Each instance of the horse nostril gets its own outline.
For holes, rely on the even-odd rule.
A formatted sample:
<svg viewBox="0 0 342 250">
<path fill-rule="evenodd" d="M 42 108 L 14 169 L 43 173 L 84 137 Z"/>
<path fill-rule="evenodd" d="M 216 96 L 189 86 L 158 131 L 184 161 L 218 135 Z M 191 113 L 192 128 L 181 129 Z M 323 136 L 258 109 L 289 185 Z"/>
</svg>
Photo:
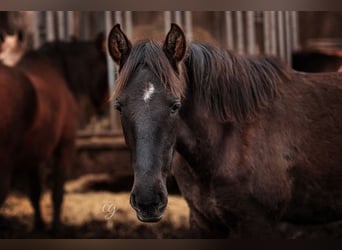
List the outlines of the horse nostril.
<svg viewBox="0 0 342 250">
<path fill-rule="evenodd" d="M 163 195 L 165 194 L 161 192 L 160 194 L 159 192 L 159 197 L 160 201 L 158 205 L 158 210 L 161 211 L 165 209 L 167 205 L 168 202 L 167 197 L 168 196 Z"/>
<path fill-rule="evenodd" d="M 161 211 L 162 211 L 166 208 L 167 204 L 168 203 L 160 203 L 158 207 L 158 210 Z"/>
<path fill-rule="evenodd" d="M 133 208 L 139 211 L 140 209 L 137 207 L 136 196 L 133 192 L 130 197 L 130 203 Z"/>
<path fill-rule="evenodd" d="M 163 193 L 164 192 L 159 192 L 158 195 L 160 202 L 161 203 L 167 203 L 167 194 Z"/>
</svg>

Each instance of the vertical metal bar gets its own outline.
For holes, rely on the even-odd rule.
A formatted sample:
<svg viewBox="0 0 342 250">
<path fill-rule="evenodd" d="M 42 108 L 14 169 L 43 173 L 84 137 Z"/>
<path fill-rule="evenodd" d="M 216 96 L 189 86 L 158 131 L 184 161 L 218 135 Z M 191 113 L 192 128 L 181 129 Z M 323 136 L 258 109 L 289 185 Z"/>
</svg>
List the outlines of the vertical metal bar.
<svg viewBox="0 0 342 250">
<path fill-rule="evenodd" d="M 95 30 L 95 34 L 96 36 L 100 33 L 104 31 L 105 30 L 103 30 L 105 26 L 104 21 L 105 21 L 104 16 L 104 12 L 97 11 L 95 17 L 96 25 Z"/>
<path fill-rule="evenodd" d="M 227 48 L 228 50 L 232 50 L 234 49 L 233 30 L 233 24 L 232 15 L 231 11 L 225 11 L 225 15 L 226 29 L 226 34 Z"/>
<path fill-rule="evenodd" d="M 191 11 L 185 11 L 185 26 L 186 36 L 188 41 L 192 41 L 193 40 L 192 27 L 192 15 Z"/>
<path fill-rule="evenodd" d="M 285 61 L 285 49 L 284 44 L 285 46 L 284 39 L 284 24 L 283 13 L 282 11 L 278 11 L 277 13 L 278 29 L 278 35 L 279 53 L 279 57 L 283 60 Z"/>
<path fill-rule="evenodd" d="M 125 11 L 125 25 L 126 23 L 125 30 L 126 34 L 129 39 L 132 39 L 132 12 L 130 11 Z"/>
<path fill-rule="evenodd" d="M 291 19 L 292 41 L 292 47 L 294 51 L 298 51 L 300 48 L 299 44 L 298 31 L 298 19 L 297 12 L 295 11 L 291 11 Z"/>
<path fill-rule="evenodd" d="M 286 52 L 286 60 L 289 66 L 292 66 L 292 44 L 291 40 L 292 36 L 291 28 L 290 17 L 290 13 L 289 11 L 285 11 L 285 27 L 286 45 L 285 44 Z"/>
<path fill-rule="evenodd" d="M 41 46 L 40 35 L 39 23 L 40 19 L 40 12 L 36 11 L 35 11 L 31 14 L 33 29 L 32 27 L 33 37 L 33 48 L 36 49 Z"/>
<path fill-rule="evenodd" d="M 170 28 L 171 24 L 171 11 L 164 11 L 164 26 L 165 34 L 167 34 Z"/>
<path fill-rule="evenodd" d="M 255 20 L 254 11 L 247 11 L 247 34 L 248 50 L 248 54 L 255 54 L 255 45 L 256 41 L 255 34 Z"/>
<path fill-rule="evenodd" d="M 96 12 L 92 11 L 90 11 L 88 15 L 88 22 L 90 33 L 90 40 L 95 39 L 93 38 L 97 35 L 96 32 Z"/>
<path fill-rule="evenodd" d="M 244 35 L 243 22 L 242 11 L 236 11 L 236 20 L 237 38 L 237 49 L 238 53 L 244 53 Z"/>
<path fill-rule="evenodd" d="M 60 40 L 65 40 L 65 24 L 64 15 L 64 11 L 57 11 L 57 16 L 58 38 Z"/>
<path fill-rule="evenodd" d="M 84 40 L 89 40 L 90 38 L 90 33 L 89 16 L 89 12 L 85 11 L 82 11 L 81 14 L 81 22 L 82 38 Z"/>
<path fill-rule="evenodd" d="M 275 11 L 270 11 L 270 33 L 271 37 L 270 41 L 271 55 L 277 56 L 277 37 L 276 20 L 276 15 Z"/>
<path fill-rule="evenodd" d="M 55 34 L 54 19 L 54 15 L 53 11 L 46 11 L 46 40 L 49 42 L 55 40 Z"/>
<path fill-rule="evenodd" d="M 111 93 L 113 93 L 115 85 L 115 71 L 114 64 L 111 57 L 110 57 L 109 53 L 106 54 L 107 62 L 108 77 L 109 91 Z M 105 26 L 106 34 L 110 34 L 109 33 L 112 27 L 112 15 L 111 11 L 105 11 Z M 110 100 L 110 127 L 113 131 L 114 130 L 116 129 L 115 123 L 116 125 L 116 120 L 113 106 L 114 104 L 114 100 Z"/>
<path fill-rule="evenodd" d="M 81 23 L 81 15 L 80 11 L 73 11 L 74 21 L 74 34 L 75 38 L 80 38 L 81 36 L 81 31 L 80 27 Z"/>
<path fill-rule="evenodd" d="M 123 26 L 122 18 L 122 16 L 121 11 L 115 11 L 115 15 L 114 13 L 115 17 L 115 23 L 117 24 L 121 24 L 119 25 Z M 121 28 L 123 29 L 124 27 Z"/>
<path fill-rule="evenodd" d="M 264 48 L 263 53 L 267 55 L 271 54 L 271 45 L 270 38 L 271 40 L 270 33 L 270 15 L 269 11 L 263 11 L 263 34 Z"/>
<path fill-rule="evenodd" d="M 75 37 L 75 21 L 74 12 L 72 11 L 67 11 L 67 35 L 66 40 L 70 41 L 71 39 Z"/>
<path fill-rule="evenodd" d="M 175 11 L 175 23 L 181 26 L 182 24 L 181 15 L 181 11 Z"/>
</svg>

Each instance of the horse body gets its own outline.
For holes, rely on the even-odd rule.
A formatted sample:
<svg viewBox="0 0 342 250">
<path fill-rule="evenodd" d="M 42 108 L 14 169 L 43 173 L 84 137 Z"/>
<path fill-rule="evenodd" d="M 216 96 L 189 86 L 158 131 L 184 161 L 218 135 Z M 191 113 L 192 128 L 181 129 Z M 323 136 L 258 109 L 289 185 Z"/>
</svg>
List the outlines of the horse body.
<svg viewBox="0 0 342 250">
<path fill-rule="evenodd" d="M 24 43 L 20 39 L 17 33 L 11 35 L 6 32 L 1 32 L 1 38 L 0 59 L 5 65 L 14 66 L 19 63 L 24 64 L 20 59 L 25 57 L 27 61 L 30 57 L 30 62 L 33 60 L 43 60 L 54 68 L 67 84 L 68 88 L 73 94 L 81 108 L 79 114 L 79 122 L 81 127 L 85 125 L 89 120 L 89 116 L 94 114 L 101 115 L 106 112 L 106 98 L 108 98 L 107 69 L 105 50 L 103 45 L 104 39 L 103 34 L 99 34 L 94 41 L 73 41 L 69 42 L 57 41 L 50 42 L 43 44 L 38 50 L 29 51 L 25 53 L 22 49 L 20 53 L 13 53 L 14 49 L 9 48 L 15 44 L 18 49 Z"/>
<path fill-rule="evenodd" d="M 287 216 L 290 221 L 299 223 L 322 222 L 328 222 L 342 219 L 342 191 L 340 187 L 342 178 L 342 157 L 341 153 L 342 131 L 342 122 L 341 118 L 342 112 L 342 87 L 341 85 L 342 75 L 337 73 L 327 74 L 306 74 L 296 73 L 297 77 L 293 95 L 288 94 L 288 100 L 284 106 L 292 101 L 292 109 L 295 113 L 291 117 L 293 130 L 292 135 L 293 141 L 291 147 L 294 155 L 298 156 L 293 159 L 291 168 L 289 174 L 293 180 L 293 186 L 292 197 L 288 211 Z"/>
<path fill-rule="evenodd" d="M 0 95 L 1 105 L 3 108 L 1 112 L 0 129 L 0 148 L 1 176 L 2 180 L 0 186 L 0 204 L 3 202 L 9 190 L 13 169 L 13 165 L 11 161 L 17 160 L 16 152 L 21 151 L 21 145 L 22 139 L 25 135 L 25 131 L 30 128 L 35 112 L 35 107 L 36 97 L 34 89 L 28 79 L 22 74 L 15 70 L 0 64 L 0 82 L 1 90 Z M 14 134 L 12 130 L 16 131 Z M 14 117 L 13 114 L 17 114 Z"/>
<path fill-rule="evenodd" d="M 291 81 L 284 83 L 281 95 L 251 121 L 239 124 L 221 124 L 215 116 L 198 108 L 199 103 L 183 103 L 181 115 L 182 119 L 177 145 L 177 149 L 189 164 L 175 164 L 173 170 L 180 189 L 190 206 L 192 225 L 211 235 L 227 237 L 229 228 L 236 228 L 238 223 L 246 226 L 239 229 L 245 233 L 265 232 L 260 229 L 260 224 L 283 220 L 295 223 L 322 223 L 342 219 L 342 206 L 340 185 L 342 176 L 341 133 L 342 101 L 340 97 L 342 93 L 341 83 L 341 75 L 335 74 L 310 75 L 293 72 Z"/>
<path fill-rule="evenodd" d="M 58 71 L 48 62 L 39 57 L 26 56 L 13 68 L 3 67 L 2 71 L 10 77 L 1 80 L 1 84 L 5 85 L 3 89 L 8 95 L 3 99 L 8 106 L 2 105 L 7 108 L 4 112 L 8 114 L 8 121 L 12 122 L 1 127 L 1 139 L 8 138 L 16 144 L 12 147 L 8 147 L 9 154 L 5 153 L 1 159 L 2 169 L 7 175 L 2 176 L 6 182 L 1 189 L 3 201 L 10 187 L 10 180 L 16 177 L 19 172 L 28 177 L 30 199 L 34 208 L 35 228 L 42 228 L 44 224 L 41 215 L 40 205 L 42 169 L 48 160 L 53 160 L 53 188 L 52 192 L 53 206 L 53 229 L 57 230 L 60 225 L 60 215 L 63 196 L 63 187 L 66 174 L 72 163 L 77 125 L 77 106 L 75 100 L 67 86 L 67 84 Z M 2 150 L 6 150 L 6 145 L 3 146 Z"/>
<path fill-rule="evenodd" d="M 74 41 L 68 42 L 56 41 L 44 44 L 38 51 L 35 51 L 31 57 L 39 57 L 45 60 L 55 68 L 67 84 L 68 87 L 80 104 L 85 97 L 88 98 L 92 108 L 100 115 L 103 111 L 105 99 L 108 95 L 107 72 L 106 56 L 103 47 L 104 38 L 102 34 L 99 34 L 95 41 Z"/>
<path fill-rule="evenodd" d="M 120 111 L 124 135 L 132 154 L 132 163 L 135 175 L 130 204 L 136 210 L 139 220 L 147 222 L 159 221 L 166 205 L 165 177 L 171 169 L 170 159 L 175 148 L 185 160 L 179 164 L 175 164 L 172 169 L 182 193 L 190 207 L 190 226 L 202 237 L 224 237 L 236 235 L 248 237 L 265 236 L 273 233 L 275 223 L 282 221 L 297 223 L 320 223 L 340 220 L 342 215 L 341 184 L 342 172 L 341 139 L 342 91 L 340 73 L 324 74 L 308 74 L 292 71 L 273 58 L 242 56 L 202 43 L 190 43 L 187 57 L 184 34 L 178 26 L 172 25 L 163 45 L 148 40 L 132 46 L 117 24 L 111 31 L 108 42 L 110 55 L 121 66 L 115 94 L 117 98 L 116 108 Z"/>
<path fill-rule="evenodd" d="M 30 189 L 29 194 L 31 202 L 34 208 L 35 227 L 40 228 L 44 226 L 39 205 L 41 192 L 41 176 L 44 166 L 48 163 L 52 163 L 53 185 L 52 191 L 53 207 L 53 229 L 58 229 L 60 222 L 60 216 L 63 197 L 63 185 L 68 170 L 71 166 L 75 147 L 75 139 L 79 118 L 76 100 L 82 105 L 83 98 L 90 99 L 90 103 L 98 113 L 102 113 L 104 100 L 107 95 L 107 75 L 106 60 L 102 45 L 103 38 L 101 34 L 95 42 L 82 42 L 74 41 L 69 43 L 57 41 L 45 44 L 41 48 L 27 52 L 12 68 L 1 66 L 0 84 L 4 85 L 1 94 L 1 99 L 3 110 L 0 125 L 0 159 L 3 182 L 0 191 L 0 204 L 4 200 L 9 189 L 11 178 L 17 179 L 19 175 L 27 178 Z M 5 33 L 1 33 L 1 39 L 9 36 Z"/>
<path fill-rule="evenodd" d="M 28 157 L 32 159 L 46 160 L 51 157 L 52 153 L 63 140 L 68 140 L 73 141 L 75 137 L 77 113 L 77 108 L 73 97 L 69 90 L 65 81 L 54 67 L 49 64 L 50 63 L 39 58 L 40 59 L 30 59 L 24 58 L 17 66 L 25 73 L 30 80 L 36 92 L 37 98 L 37 107 L 34 121 L 30 129 L 26 132 L 25 143 L 28 150 L 24 153 L 25 155 L 24 160 Z"/>
</svg>

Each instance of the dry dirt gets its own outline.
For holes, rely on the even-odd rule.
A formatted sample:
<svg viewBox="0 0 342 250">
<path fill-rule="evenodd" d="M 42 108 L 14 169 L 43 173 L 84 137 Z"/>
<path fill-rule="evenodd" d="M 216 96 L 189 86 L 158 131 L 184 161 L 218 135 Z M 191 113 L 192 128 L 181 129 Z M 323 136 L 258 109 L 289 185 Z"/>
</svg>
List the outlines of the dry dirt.
<svg viewBox="0 0 342 250">
<path fill-rule="evenodd" d="M 65 196 L 62 216 L 63 228 L 58 234 L 52 234 L 47 226 L 47 230 L 39 231 L 32 230 L 33 218 L 33 210 L 27 196 L 17 192 L 13 192 L 8 196 L 6 201 L 0 208 L 0 238 L 127 238 L 194 238 L 195 236 L 190 232 L 188 223 L 189 211 L 187 204 L 181 196 L 176 194 L 169 195 L 169 203 L 165 214 L 160 222 L 151 224 L 143 223 L 139 222 L 134 211 L 129 204 L 129 184 L 126 189 L 122 189 L 123 185 L 118 182 L 121 189 L 113 186 L 110 177 L 105 174 L 102 175 L 86 175 L 76 180 L 67 182 L 65 186 Z M 338 239 L 342 238 L 342 221 L 339 222 L 315 226 L 296 226 L 288 224 L 279 224 L 277 228 L 282 238 L 293 239 L 310 239 L 321 238 Z M 44 221 L 50 224 L 52 211 L 50 196 L 51 194 L 48 190 L 42 197 L 41 205 Z M 132 182 L 124 178 L 123 183 Z"/>
<path fill-rule="evenodd" d="M 47 230 L 39 232 L 32 231 L 33 215 L 33 210 L 27 197 L 17 193 L 12 193 L 0 209 L 0 238 L 186 238 L 190 237 L 188 230 L 188 208 L 185 202 L 180 196 L 174 195 L 170 196 L 167 210 L 163 218 L 160 222 L 152 224 L 141 223 L 137 219 L 134 211 L 129 205 L 129 192 L 114 193 L 100 191 L 102 192 L 70 193 L 66 193 L 63 207 L 62 220 L 64 224 L 63 228 L 60 233 L 53 235 Z M 50 199 L 51 192 L 45 192 L 41 203 L 44 221 L 50 223 L 51 219 L 52 209 Z"/>
</svg>

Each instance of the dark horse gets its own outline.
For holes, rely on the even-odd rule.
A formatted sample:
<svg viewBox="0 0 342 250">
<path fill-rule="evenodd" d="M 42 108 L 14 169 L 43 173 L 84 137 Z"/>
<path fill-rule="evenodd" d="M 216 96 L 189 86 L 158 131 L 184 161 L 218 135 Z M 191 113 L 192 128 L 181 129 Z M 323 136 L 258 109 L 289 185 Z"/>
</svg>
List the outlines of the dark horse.
<svg viewBox="0 0 342 250">
<path fill-rule="evenodd" d="M 32 52 L 37 56 L 43 58 L 55 67 L 66 82 L 69 88 L 78 102 L 80 108 L 79 115 L 80 126 L 83 127 L 89 120 L 89 116 L 93 114 L 102 115 L 108 106 L 106 100 L 108 95 L 107 67 L 105 49 L 105 39 L 104 34 L 101 33 L 96 37 L 95 41 L 74 41 L 68 42 L 56 41 L 44 44 L 39 50 Z"/>
<path fill-rule="evenodd" d="M 53 230 L 58 229 L 60 224 L 60 215 L 63 196 L 63 188 L 66 174 L 71 165 L 74 152 L 77 123 L 77 106 L 74 98 L 69 89 L 65 80 L 57 69 L 47 60 L 38 53 L 32 52 L 24 56 L 17 66 L 12 68 L 0 64 L 0 101 L 1 105 L 0 134 L 0 170 L 1 174 L 0 189 L 0 204 L 2 204 L 10 188 L 10 181 L 20 172 L 27 176 L 30 186 L 30 199 L 34 208 L 35 226 L 38 230 L 44 227 L 40 209 L 41 183 L 42 168 L 51 158 L 53 163 L 53 186 L 52 190 L 53 208 Z"/>
<path fill-rule="evenodd" d="M 107 106 L 108 92 L 107 69 L 105 46 L 105 35 L 101 33 L 92 41 L 81 41 L 75 40 L 68 42 L 60 41 L 56 41 L 45 43 L 37 50 L 26 53 L 26 57 L 32 53 L 36 57 L 41 57 L 54 67 L 64 79 L 77 101 L 79 106 L 79 124 L 82 129 L 89 121 L 90 116 L 94 114 L 101 116 L 105 113 Z M 17 52 L 13 52 L 11 47 L 20 47 L 20 43 L 25 43 L 19 39 L 19 32 L 14 32 L 12 35 L 8 29 L 1 30 L 0 26 L 0 57 L 5 64 L 12 66 L 19 56 Z M 14 45 L 7 44 L 6 49 L 9 51 L 1 51 L 5 47 L 6 43 L 18 43 Z"/>
<path fill-rule="evenodd" d="M 224 237 L 235 235 L 250 237 L 272 233 L 275 222 L 286 221 L 297 223 L 321 223 L 342 219 L 342 156 L 341 152 L 342 134 L 342 74 L 308 74 L 292 71 L 273 58 L 242 56 L 204 43 L 194 42 L 187 46 L 184 34 L 177 25 L 173 24 L 163 44 L 153 41 L 142 41 L 133 46 L 117 24 L 109 33 L 108 46 L 111 56 L 120 67 L 120 71 L 115 92 L 116 108 L 120 111 L 125 140 L 131 152 L 134 180 L 130 201 L 140 221 L 155 222 L 160 220 L 167 205 L 167 193 L 165 180 L 170 171 L 174 148 L 186 159 L 186 164 L 176 165 L 172 170 L 182 193 L 190 207 L 190 226 L 203 237 Z"/>
</svg>

